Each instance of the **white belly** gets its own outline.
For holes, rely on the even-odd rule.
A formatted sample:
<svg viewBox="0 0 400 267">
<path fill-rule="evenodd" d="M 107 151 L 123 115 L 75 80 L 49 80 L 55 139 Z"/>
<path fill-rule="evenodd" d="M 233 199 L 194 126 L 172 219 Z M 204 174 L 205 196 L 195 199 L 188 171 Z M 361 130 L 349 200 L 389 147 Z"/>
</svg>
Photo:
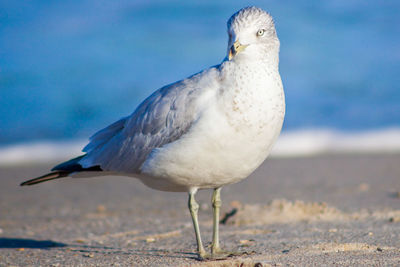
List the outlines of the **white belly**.
<svg viewBox="0 0 400 267">
<path fill-rule="evenodd" d="M 141 167 L 142 176 L 140 179 L 147 185 L 158 190 L 171 191 L 187 191 L 193 188 L 214 188 L 237 182 L 247 177 L 264 161 L 281 130 L 284 114 L 284 99 L 282 87 L 275 91 L 256 97 L 252 106 L 244 105 L 232 106 L 232 96 L 227 102 L 225 98 L 216 99 L 214 103 L 208 103 L 210 107 L 200 117 L 190 130 L 178 140 L 153 151 Z"/>
</svg>

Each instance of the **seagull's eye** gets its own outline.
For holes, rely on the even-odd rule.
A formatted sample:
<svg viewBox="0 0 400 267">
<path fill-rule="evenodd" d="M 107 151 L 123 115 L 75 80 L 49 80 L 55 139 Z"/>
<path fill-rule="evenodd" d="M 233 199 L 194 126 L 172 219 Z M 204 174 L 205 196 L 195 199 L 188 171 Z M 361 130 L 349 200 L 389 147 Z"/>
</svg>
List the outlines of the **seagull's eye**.
<svg viewBox="0 0 400 267">
<path fill-rule="evenodd" d="M 265 31 L 264 29 L 260 29 L 259 31 L 258 29 L 257 36 L 263 36 Z"/>
</svg>

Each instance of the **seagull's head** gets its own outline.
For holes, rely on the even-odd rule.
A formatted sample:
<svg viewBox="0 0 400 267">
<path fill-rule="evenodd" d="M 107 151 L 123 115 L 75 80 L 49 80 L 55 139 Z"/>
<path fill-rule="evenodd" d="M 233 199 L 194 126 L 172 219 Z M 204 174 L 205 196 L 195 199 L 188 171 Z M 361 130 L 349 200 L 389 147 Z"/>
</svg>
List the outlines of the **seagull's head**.
<svg viewBox="0 0 400 267">
<path fill-rule="evenodd" d="M 230 60 L 241 57 L 254 59 L 257 58 L 264 59 L 269 53 L 279 53 L 279 40 L 276 34 L 273 18 L 265 11 L 257 7 L 246 7 L 233 14 L 227 22 L 229 39 L 228 46 L 228 59 Z"/>
</svg>

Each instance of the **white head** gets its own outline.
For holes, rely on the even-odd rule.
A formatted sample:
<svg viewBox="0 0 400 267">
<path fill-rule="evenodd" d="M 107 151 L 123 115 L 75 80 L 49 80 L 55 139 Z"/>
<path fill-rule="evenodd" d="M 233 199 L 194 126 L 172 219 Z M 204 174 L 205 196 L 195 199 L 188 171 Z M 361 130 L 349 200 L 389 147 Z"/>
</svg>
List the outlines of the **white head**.
<svg viewBox="0 0 400 267">
<path fill-rule="evenodd" d="M 253 60 L 257 59 L 266 60 L 271 57 L 277 57 L 279 52 L 279 40 L 276 34 L 274 23 L 272 17 L 265 11 L 256 7 L 247 7 L 240 10 L 233 15 L 232 15 L 227 24 L 228 28 L 229 41 L 228 46 L 228 59 L 249 58 Z"/>
</svg>

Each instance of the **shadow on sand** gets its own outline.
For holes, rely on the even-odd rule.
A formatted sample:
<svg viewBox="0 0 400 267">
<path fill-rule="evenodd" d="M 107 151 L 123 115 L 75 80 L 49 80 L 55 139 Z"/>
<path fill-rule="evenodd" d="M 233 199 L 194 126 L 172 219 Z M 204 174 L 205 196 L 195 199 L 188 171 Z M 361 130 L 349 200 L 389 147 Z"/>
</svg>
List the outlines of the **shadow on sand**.
<svg viewBox="0 0 400 267">
<path fill-rule="evenodd" d="M 67 244 L 56 242 L 49 240 L 36 240 L 32 239 L 14 238 L 0 238 L 0 249 L 7 248 L 31 248 L 44 249 L 58 247 L 65 247 L 68 245 Z"/>
<path fill-rule="evenodd" d="M 39 240 L 19 238 L 10 238 L 0 237 L 0 249 L 20 248 L 31 249 L 47 249 L 65 247 L 69 247 L 73 251 L 84 253 L 112 254 L 131 255 L 135 255 L 155 257 L 187 258 L 197 259 L 197 253 L 176 251 L 160 250 L 139 250 L 129 249 L 125 250 L 118 248 L 109 247 L 103 246 L 93 246 L 83 245 L 69 244 L 57 242 L 50 240 Z"/>
</svg>

